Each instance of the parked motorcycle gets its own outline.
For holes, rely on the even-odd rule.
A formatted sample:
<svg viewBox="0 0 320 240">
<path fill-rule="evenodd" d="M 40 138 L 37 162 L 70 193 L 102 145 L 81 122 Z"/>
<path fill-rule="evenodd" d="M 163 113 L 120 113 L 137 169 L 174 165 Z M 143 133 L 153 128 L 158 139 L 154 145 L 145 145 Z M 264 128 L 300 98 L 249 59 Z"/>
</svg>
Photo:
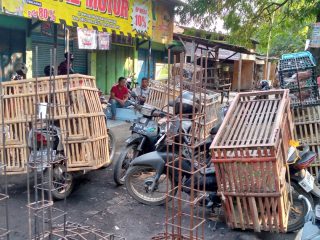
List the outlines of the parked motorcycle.
<svg viewBox="0 0 320 240">
<path fill-rule="evenodd" d="M 183 132 L 187 134 L 190 130 L 191 123 L 187 121 L 183 123 L 184 126 L 179 126 L 179 120 L 167 123 L 163 123 L 160 127 L 160 136 L 161 136 L 156 144 L 156 151 L 145 154 L 133 159 L 125 177 L 125 181 L 126 187 L 130 195 L 139 202 L 149 205 L 161 205 L 165 203 L 166 199 L 166 181 L 168 180 L 172 189 L 178 184 L 179 178 L 176 171 L 172 179 L 172 175 L 166 176 L 167 172 L 165 167 L 167 158 L 173 159 L 179 152 L 167 154 L 167 142 L 166 140 L 168 131 L 173 131 L 177 133 L 181 127 Z M 210 193 L 206 202 L 208 206 L 220 203 L 220 199 L 216 197 L 217 186 L 214 168 L 211 165 L 211 160 L 209 148 L 211 143 L 211 138 L 201 148 L 201 150 L 206 149 L 206 167 L 205 171 L 200 171 L 197 178 L 201 179 L 193 182 L 203 182 L 201 180 L 205 175 L 206 179 L 205 186 L 206 191 Z M 191 164 L 188 160 L 182 160 L 182 169 L 184 170 L 182 176 L 183 190 L 188 193 L 187 189 L 191 187 L 191 175 L 185 172 L 190 172 Z M 183 159 L 188 157 L 189 152 L 183 150 Z M 189 142 L 187 138 L 183 138 L 183 143 L 186 144 Z M 203 185 L 198 187 L 203 190 Z M 196 152 L 195 154 L 201 154 L 201 152 Z"/>
<path fill-rule="evenodd" d="M 315 204 L 320 204 L 320 190 L 316 183 L 316 179 L 309 173 L 307 169 L 315 160 L 317 156 L 314 152 L 310 151 L 309 146 L 305 145 L 301 145 L 299 146 L 291 146 L 289 149 L 288 160 L 290 175 L 291 186 L 295 195 L 302 195 L 307 198 L 311 205 L 311 208 L 314 208 Z M 302 216 L 306 216 L 308 210 L 306 202 L 302 199 L 294 198 L 291 212 L 295 212 L 300 211 Z M 288 232 L 295 231 L 303 227 L 304 223 L 305 223 L 304 218 L 300 217 L 298 219 L 290 218 L 289 219 L 290 222 L 288 228 Z"/>
<path fill-rule="evenodd" d="M 183 144 L 188 145 L 189 141 L 188 134 L 191 128 L 191 121 L 185 118 L 180 125 L 180 120 L 175 116 L 171 121 L 160 124 L 159 139 L 155 145 L 156 146 L 156 150 L 140 156 L 132 160 L 129 168 L 126 173 L 125 180 L 126 187 L 130 195 L 138 201 L 148 205 L 160 205 L 166 202 L 167 180 L 172 189 L 178 184 L 179 178 L 176 171 L 167 176 L 167 172 L 165 167 L 167 159 L 176 159 L 175 156 L 179 155 L 177 147 L 174 151 L 167 153 L 167 145 L 170 148 L 174 147 L 167 140 L 168 133 L 174 136 L 180 131 L 182 132 L 184 137 L 182 138 Z M 216 193 L 217 189 L 216 178 L 214 173 L 214 169 L 211 165 L 211 160 L 209 148 L 212 140 L 210 139 L 199 147 L 194 155 L 201 154 L 204 149 L 206 149 L 206 167 L 205 171 L 199 171 L 196 177 L 200 179 L 200 181 L 193 181 L 202 183 L 201 178 L 206 177 L 205 188 L 210 193 L 205 204 L 208 206 L 220 203 L 220 198 L 218 198 Z M 175 115 L 179 109 L 181 109 L 175 105 L 182 103 L 183 114 L 188 114 L 192 113 L 193 105 L 189 98 L 193 98 L 193 94 L 189 92 L 185 92 L 180 100 L 178 97 L 172 105 L 174 108 Z M 184 170 L 182 176 L 183 189 L 187 194 L 189 188 L 195 186 L 191 186 L 191 175 L 186 172 L 190 172 L 191 164 L 188 160 L 182 160 L 182 169 Z M 182 159 L 188 159 L 191 154 L 186 147 L 186 151 L 182 151 L 183 156 Z M 199 186 L 200 190 L 205 186 Z M 179 164 L 177 161 L 175 164 Z"/>
<path fill-rule="evenodd" d="M 153 107 L 146 104 L 140 107 L 140 112 L 143 116 L 134 121 L 133 124 L 130 128 L 132 135 L 125 141 L 126 145 L 124 146 L 119 157 L 115 163 L 113 171 L 114 180 L 117 185 L 123 185 L 126 172 L 132 160 L 137 157 L 144 154 L 155 150 L 155 144 L 159 138 L 160 131 L 159 126 L 156 120 L 154 120 L 154 117 L 165 117 L 165 112 L 157 110 Z"/>
<path fill-rule="evenodd" d="M 69 196 L 73 189 L 74 185 L 73 177 L 72 173 L 68 173 L 64 163 L 66 159 L 65 157 L 61 140 L 61 133 L 60 128 L 52 125 L 48 126 L 43 126 L 39 128 L 29 130 L 28 142 L 28 146 L 30 150 L 29 164 L 38 170 L 39 172 L 44 171 L 45 179 L 49 179 L 48 163 L 52 165 L 52 186 L 51 186 L 53 198 L 57 200 L 61 200 Z"/>
<path fill-rule="evenodd" d="M 305 196 L 301 195 L 300 194 L 299 198 L 305 201 L 308 207 L 308 213 L 305 218 L 305 223 L 303 227 L 299 232 L 296 237 L 296 240 L 320 240 L 320 206 L 319 204 L 313 209 L 310 202 Z"/>
</svg>

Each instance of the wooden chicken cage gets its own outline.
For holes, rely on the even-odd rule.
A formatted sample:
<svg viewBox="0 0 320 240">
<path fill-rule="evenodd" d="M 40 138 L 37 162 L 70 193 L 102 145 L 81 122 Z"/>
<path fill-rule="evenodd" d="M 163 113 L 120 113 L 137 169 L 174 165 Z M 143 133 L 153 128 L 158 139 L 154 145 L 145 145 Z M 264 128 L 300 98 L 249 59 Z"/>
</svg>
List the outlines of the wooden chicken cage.
<svg viewBox="0 0 320 240">
<path fill-rule="evenodd" d="M 53 115 L 56 125 L 61 129 L 61 139 L 64 147 L 64 151 L 68 153 L 67 162 L 68 171 L 89 170 L 94 170 L 106 165 L 110 164 L 108 149 L 108 138 L 106 120 L 100 101 L 99 96 L 94 77 L 76 74 L 70 76 L 69 82 L 66 76 L 56 76 L 54 80 L 54 91 L 49 77 L 44 77 L 36 79 L 30 79 L 19 81 L 2 82 L 2 87 L 4 102 L 4 118 L 6 142 L 5 148 L 7 159 L 7 169 L 8 173 L 21 173 L 26 171 L 26 163 L 28 160 L 27 133 L 31 126 L 31 123 L 35 115 L 35 107 L 36 103 L 43 103 L 47 104 L 47 112 Z M 1 144 L 0 148 L 1 154 L 4 148 Z M 67 119 L 68 103 L 69 105 L 69 115 Z M 67 140 L 66 135 L 67 129 L 69 133 Z M 52 102 L 52 106 L 47 103 Z M 67 92 L 69 83 L 69 92 Z"/>
<path fill-rule="evenodd" d="M 203 92 L 200 98 L 200 93 L 197 94 L 199 99 L 201 100 L 201 105 L 200 109 L 199 114 L 205 113 L 205 122 L 203 121 L 197 123 L 196 128 L 196 132 L 200 131 L 200 138 L 205 138 L 209 136 L 210 131 L 216 123 L 218 119 L 218 112 L 220 107 L 219 98 L 220 94 L 207 90 L 205 97 Z M 168 84 L 163 83 L 155 81 L 151 83 L 149 95 L 145 103 L 153 106 L 157 108 L 166 110 L 165 106 L 170 102 L 168 101 L 174 101 L 180 94 L 180 88 L 171 86 L 168 91 Z M 168 92 L 169 94 L 169 100 L 168 97 Z"/>
<path fill-rule="evenodd" d="M 306 144 L 310 146 L 310 150 L 317 153 L 317 159 L 308 169 L 314 176 L 319 177 L 320 165 L 320 106 L 307 106 L 309 107 L 297 108 L 292 109 L 293 120 L 294 122 L 294 134 L 295 138 L 302 144 Z"/>
<path fill-rule="evenodd" d="M 232 228 L 251 229 L 258 231 L 286 232 L 290 205 L 287 188 L 286 179 L 289 175 L 286 171 L 286 164 L 289 142 L 293 137 L 293 127 L 288 90 L 274 90 L 265 92 L 250 92 L 237 94 L 211 146 L 212 152 L 212 160 L 215 167 L 219 193 L 223 201 L 228 226 Z"/>
</svg>

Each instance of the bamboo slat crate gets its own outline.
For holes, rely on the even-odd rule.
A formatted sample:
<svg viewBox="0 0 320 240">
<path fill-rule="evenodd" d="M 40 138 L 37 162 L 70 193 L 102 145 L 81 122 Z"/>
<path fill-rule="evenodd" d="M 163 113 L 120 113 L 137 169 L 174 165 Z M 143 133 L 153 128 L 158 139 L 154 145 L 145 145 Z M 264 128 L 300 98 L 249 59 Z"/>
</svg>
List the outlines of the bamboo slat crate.
<svg viewBox="0 0 320 240">
<path fill-rule="evenodd" d="M 200 113 L 205 113 L 206 120 L 205 121 L 205 128 L 203 121 L 196 125 L 196 132 L 201 131 L 201 138 L 205 138 L 209 136 L 209 133 L 211 129 L 215 124 L 218 118 L 218 111 L 220 106 L 219 99 L 220 94 L 207 90 L 206 98 L 204 101 L 204 94 L 201 95 L 201 106 Z M 161 109 L 168 104 L 168 85 L 163 83 L 157 82 L 152 82 L 150 87 L 150 91 L 146 103 L 155 107 Z M 170 89 L 169 101 L 175 100 L 180 94 L 180 89 L 172 87 Z M 198 93 L 198 98 L 200 95 Z M 166 110 L 166 108 L 163 109 Z"/>
<path fill-rule="evenodd" d="M 222 197 L 226 215 L 227 224 L 232 228 L 253 229 L 257 231 L 267 231 L 286 232 L 290 203 L 288 197 L 286 181 L 286 164 L 289 142 L 293 137 L 293 127 L 288 90 L 273 90 L 275 91 L 242 93 L 236 96 L 211 146 L 212 152 L 212 160 L 215 166 L 218 186 L 218 192 Z"/>
<path fill-rule="evenodd" d="M 311 150 L 317 153 L 317 160 L 310 166 L 308 170 L 314 175 L 318 177 L 320 169 L 320 106 L 308 106 L 308 107 L 292 109 L 293 119 L 295 127 L 294 132 L 295 139 L 299 140 L 300 143 L 309 145 Z"/>
<path fill-rule="evenodd" d="M 70 76 L 69 94 L 67 94 L 67 85 L 68 81 L 66 76 L 57 76 L 55 79 L 55 96 L 49 94 L 50 90 L 50 82 L 48 77 L 38 78 L 38 86 L 35 79 L 29 79 L 21 81 L 2 82 L 4 98 L 4 114 L 6 134 L 6 152 L 8 163 L 8 173 L 21 173 L 26 171 L 25 165 L 27 161 L 27 138 L 26 133 L 29 129 L 32 118 L 34 115 L 35 103 L 39 102 L 44 103 L 48 103 L 49 99 L 55 99 L 55 104 L 48 106 L 48 110 L 53 114 L 56 123 L 61 130 L 64 151 L 68 150 L 68 171 L 89 170 L 93 170 L 110 163 L 108 148 L 108 137 L 105 116 L 102 109 L 94 77 L 76 74 Z M 69 114 L 69 118 L 67 121 L 67 104 L 70 103 Z M 68 144 L 66 144 L 66 135 L 67 129 L 69 132 Z M 35 100 L 37 92 L 39 99 Z M 4 148 L 0 145 L 0 152 Z M 0 139 L 2 143 L 2 135 Z"/>
</svg>

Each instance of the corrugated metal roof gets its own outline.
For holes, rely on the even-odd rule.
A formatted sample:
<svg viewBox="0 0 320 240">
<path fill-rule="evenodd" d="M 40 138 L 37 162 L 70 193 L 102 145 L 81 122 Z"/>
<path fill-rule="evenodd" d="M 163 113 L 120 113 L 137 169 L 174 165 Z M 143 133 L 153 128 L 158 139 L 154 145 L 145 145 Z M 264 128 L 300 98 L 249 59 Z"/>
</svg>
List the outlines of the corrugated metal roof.
<svg viewBox="0 0 320 240">
<path fill-rule="evenodd" d="M 202 45 L 206 48 L 220 48 L 231 51 L 239 53 L 242 53 L 252 55 L 258 55 L 257 53 L 253 52 L 246 48 L 241 46 L 231 45 L 233 44 L 228 44 L 224 42 L 210 40 L 192 36 L 190 36 L 182 34 L 174 33 L 174 38 L 175 40 L 179 40 L 181 39 L 183 41 L 190 42 L 195 41 L 196 43 L 197 44 Z"/>
</svg>

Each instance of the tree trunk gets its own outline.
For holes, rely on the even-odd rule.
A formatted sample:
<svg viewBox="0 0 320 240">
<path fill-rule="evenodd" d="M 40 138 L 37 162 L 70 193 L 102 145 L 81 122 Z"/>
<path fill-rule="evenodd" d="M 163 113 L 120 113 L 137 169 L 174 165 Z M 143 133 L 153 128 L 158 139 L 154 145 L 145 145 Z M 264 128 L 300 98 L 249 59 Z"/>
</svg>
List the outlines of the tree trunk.
<svg viewBox="0 0 320 240">
<path fill-rule="evenodd" d="M 315 58 L 317 67 L 316 68 L 317 72 L 317 76 L 319 76 L 320 74 L 320 48 L 310 48 L 310 51 L 314 57 Z M 318 7 L 319 11 L 318 12 L 316 22 L 320 22 L 320 4 L 319 2 Z"/>
</svg>

